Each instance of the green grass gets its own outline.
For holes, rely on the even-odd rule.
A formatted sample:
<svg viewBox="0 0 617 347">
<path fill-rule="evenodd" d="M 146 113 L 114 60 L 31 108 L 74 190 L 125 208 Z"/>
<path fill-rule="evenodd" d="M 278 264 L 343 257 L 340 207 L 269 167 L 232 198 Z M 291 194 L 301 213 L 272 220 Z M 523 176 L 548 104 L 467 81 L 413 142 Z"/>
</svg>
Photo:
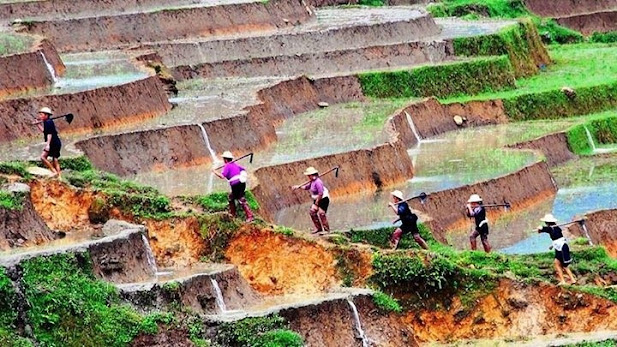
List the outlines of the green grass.
<svg viewBox="0 0 617 347">
<path fill-rule="evenodd" d="M 590 42 L 603 43 L 617 43 L 617 31 L 611 31 L 613 32 L 601 33 L 596 32 L 592 34 L 592 35 L 589 39 Z"/>
<path fill-rule="evenodd" d="M 610 145 L 617 144 L 617 113 L 612 116 L 601 118 L 596 118 L 575 126 L 568 130 L 567 136 L 570 149 L 576 154 L 583 155 L 593 154 L 593 149 L 589 137 L 590 136 L 596 147 L 604 145 Z"/>
<path fill-rule="evenodd" d="M 386 98 L 414 97 L 435 96 L 444 98 L 465 94 L 474 94 L 497 90 L 509 89 L 514 86 L 514 71 L 507 56 L 493 57 L 480 58 L 452 63 L 427 66 L 407 70 L 372 72 L 363 73 L 358 76 L 364 94 L 371 97 Z"/>
<path fill-rule="evenodd" d="M 39 257 L 22 262 L 24 292 L 25 298 L 30 306 L 27 315 L 35 337 L 43 346 L 127 346 L 140 331 L 157 332 L 153 320 L 146 320 L 131 308 L 121 304 L 115 288 L 113 285 L 95 279 L 91 271 L 90 261 L 88 257 L 72 254 L 62 254 L 46 257 Z"/>
<path fill-rule="evenodd" d="M 26 196 L 22 193 L 15 193 L 0 191 L 0 209 L 13 210 L 21 210 L 23 207 L 23 203 Z"/>
<path fill-rule="evenodd" d="M 16 175 L 25 178 L 29 178 L 32 176 L 26 171 L 26 167 L 25 163 L 17 161 L 10 161 L 6 162 L 0 162 L 0 174 L 12 175 Z"/>
<path fill-rule="evenodd" d="M 216 340 L 220 345 L 225 346 L 268 347 L 298 347 L 303 346 L 303 340 L 300 335 L 290 330 L 285 319 L 277 315 L 271 315 L 264 317 L 247 318 L 233 323 L 224 323 L 220 326 L 216 336 Z"/>
<path fill-rule="evenodd" d="M 218 192 L 207 195 L 188 198 L 198 204 L 206 212 L 220 212 L 227 211 L 228 207 L 228 193 L 224 192 Z M 246 198 L 249 206 L 253 211 L 258 209 L 259 205 L 251 191 L 246 191 Z"/>
<path fill-rule="evenodd" d="M 456 102 L 464 102 L 472 100 L 505 99 L 523 95 L 559 89 L 564 86 L 579 88 L 617 83 L 617 64 L 614 64 L 614 58 L 617 53 L 617 45 L 609 44 L 579 44 L 575 45 L 551 46 L 548 50 L 554 63 L 535 76 L 517 80 L 515 89 L 448 98 L 443 98 L 442 101 L 447 103 Z"/>
<path fill-rule="evenodd" d="M 375 291 L 372 297 L 374 303 L 376 307 L 377 307 L 384 312 L 392 312 L 399 313 L 403 311 L 398 301 L 389 295 L 384 293 L 380 291 Z"/>
<path fill-rule="evenodd" d="M 613 347 L 617 346 L 617 340 L 613 339 L 608 340 L 595 342 L 584 342 L 573 344 L 566 345 L 566 347 Z"/>
<path fill-rule="evenodd" d="M 0 55 L 8 55 L 28 52 L 34 43 L 34 38 L 30 36 L 17 34 L 7 33 L 2 33 L 0 36 Z"/>
</svg>

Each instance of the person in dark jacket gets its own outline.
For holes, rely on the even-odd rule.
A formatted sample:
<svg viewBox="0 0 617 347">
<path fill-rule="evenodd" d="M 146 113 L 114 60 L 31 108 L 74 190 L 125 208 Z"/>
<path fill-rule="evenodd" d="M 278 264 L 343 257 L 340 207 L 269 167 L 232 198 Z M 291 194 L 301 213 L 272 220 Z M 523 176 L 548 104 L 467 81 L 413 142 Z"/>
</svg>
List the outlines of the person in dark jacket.
<svg viewBox="0 0 617 347">
<path fill-rule="evenodd" d="M 558 220 L 551 214 L 547 214 L 540 220 L 546 224 L 538 227 L 538 233 L 548 233 L 552 241 L 552 247 L 555 252 L 555 257 L 554 264 L 557 276 L 559 281 L 559 285 L 564 285 L 566 284 L 563 273 L 566 272 L 570 279 L 571 284 L 576 284 L 576 278 L 568 266 L 569 266 L 572 261 L 568 244 L 567 243 L 567 239 L 563 236 L 562 229 L 558 226 L 556 224 Z"/>
<path fill-rule="evenodd" d="M 488 222 L 486 218 L 486 210 L 482 205 L 483 199 L 477 194 L 472 194 L 468 200 L 466 207 L 467 216 L 474 219 L 475 228 L 474 229 L 469 236 L 472 251 L 477 249 L 477 237 L 480 236 L 483 247 L 486 253 L 488 253 L 492 250 L 488 239 L 489 229 Z"/>
<path fill-rule="evenodd" d="M 408 204 L 404 199 L 402 191 L 396 190 L 391 193 L 393 201 L 388 204 L 398 216 L 402 224 L 400 228 L 396 228 L 391 237 L 390 242 L 393 248 L 396 249 L 403 234 L 411 233 L 415 241 L 424 249 L 428 249 L 428 246 L 425 240 L 421 236 L 417 224 L 418 219 L 417 215 L 412 212 Z"/>
<path fill-rule="evenodd" d="M 38 117 L 39 121 L 34 123 L 44 135 L 45 146 L 40 158 L 45 165 L 52 171 L 53 175 L 60 178 L 61 174 L 61 171 L 58 159 L 59 159 L 62 144 L 57 132 L 54 121 L 50 118 L 54 112 L 48 107 L 44 107 L 39 110 Z"/>
</svg>

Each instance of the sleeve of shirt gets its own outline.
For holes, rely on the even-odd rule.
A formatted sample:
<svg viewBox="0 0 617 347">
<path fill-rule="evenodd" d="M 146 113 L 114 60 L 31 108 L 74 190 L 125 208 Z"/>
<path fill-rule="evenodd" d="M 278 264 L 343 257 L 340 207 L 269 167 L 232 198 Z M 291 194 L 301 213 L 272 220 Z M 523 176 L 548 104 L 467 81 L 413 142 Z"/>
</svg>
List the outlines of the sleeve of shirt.
<svg viewBox="0 0 617 347">
<path fill-rule="evenodd" d="M 43 123 L 43 130 L 44 134 L 50 134 L 51 132 L 51 130 L 49 122 L 45 121 Z"/>
<path fill-rule="evenodd" d="M 228 165 L 225 165 L 221 173 L 223 175 L 221 176 L 227 177 L 229 173 L 229 169 Z"/>
<path fill-rule="evenodd" d="M 402 204 L 398 204 L 400 205 L 397 205 L 397 215 L 401 216 L 405 211 L 405 209 L 403 205 Z"/>
</svg>

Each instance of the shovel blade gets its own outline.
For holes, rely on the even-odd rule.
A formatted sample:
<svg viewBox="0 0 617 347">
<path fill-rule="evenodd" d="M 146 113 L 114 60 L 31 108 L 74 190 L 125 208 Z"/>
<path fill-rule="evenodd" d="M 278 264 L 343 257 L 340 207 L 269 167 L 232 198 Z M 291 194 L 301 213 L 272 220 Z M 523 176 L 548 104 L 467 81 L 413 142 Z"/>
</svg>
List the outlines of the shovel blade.
<svg viewBox="0 0 617 347">
<path fill-rule="evenodd" d="M 71 113 L 65 115 L 65 118 L 68 124 L 71 124 L 74 118 L 74 115 Z"/>
</svg>

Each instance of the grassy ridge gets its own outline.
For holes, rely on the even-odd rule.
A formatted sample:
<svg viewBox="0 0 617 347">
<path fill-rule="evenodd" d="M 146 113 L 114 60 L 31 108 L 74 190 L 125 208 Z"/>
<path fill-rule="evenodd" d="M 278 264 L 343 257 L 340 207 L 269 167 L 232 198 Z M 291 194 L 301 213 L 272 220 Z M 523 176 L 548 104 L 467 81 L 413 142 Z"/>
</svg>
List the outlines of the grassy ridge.
<svg viewBox="0 0 617 347">
<path fill-rule="evenodd" d="M 513 70 L 509 60 L 506 56 L 479 58 L 472 60 L 446 64 L 427 66 L 408 70 L 373 72 L 363 73 L 358 76 L 363 91 L 366 96 L 382 98 L 401 97 L 422 97 L 427 96 L 450 97 L 458 95 L 472 94 L 513 88 L 515 82 Z"/>
<path fill-rule="evenodd" d="M 529 76 L 537 73 L 539 69 L 538 67 L 550 63 L 550 59 L 548 53 L 542 43 L 535 25 L 530 20 L 523 20 L 517 25 L 506 27 L 496 34 L 454 38 L 453 43 L 455 54 L 462 56 L 494 56 L 507 55 L 516 73 L 516 77 Z"/>
<path fill-rule="evenodd" d="M 596 119 L 574 126 L 567 132 L 568 144 L 573 152 L 580 155 L 592 154 L 592 148 L 589 139 L 589 135 L 590 135 L 596 146 L 612 144 L 617 144 L 617 117 L 613 116 L 604 118 Z"/>
</svg>

